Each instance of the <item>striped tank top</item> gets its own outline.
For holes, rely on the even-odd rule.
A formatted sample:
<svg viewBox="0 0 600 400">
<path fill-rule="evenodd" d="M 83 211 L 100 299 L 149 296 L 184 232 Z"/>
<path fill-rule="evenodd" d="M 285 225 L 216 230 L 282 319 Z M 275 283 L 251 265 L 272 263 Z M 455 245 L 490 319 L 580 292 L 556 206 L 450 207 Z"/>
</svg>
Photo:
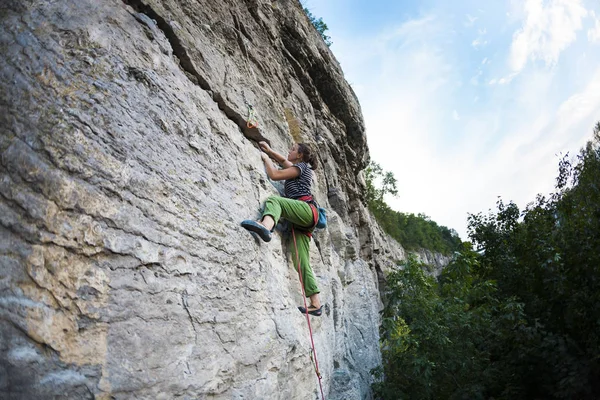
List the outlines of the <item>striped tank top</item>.
<svg viewBox="0 0 600 400">
<path fill-rule="evenodd" d="M 308 196 L 312 195 L 311 191 L 312 179 L 312 171 L 308 164 L 304 162 L 301 162 L 296 164 L 290 168 L 296 167 L 300 169 L 300 174 L 297 178 L 291 179 L 286 180 L 284 185 L 285 191 L 285 197 L 293 199 L 296 199 L 303 196 Z"/>
</svg>

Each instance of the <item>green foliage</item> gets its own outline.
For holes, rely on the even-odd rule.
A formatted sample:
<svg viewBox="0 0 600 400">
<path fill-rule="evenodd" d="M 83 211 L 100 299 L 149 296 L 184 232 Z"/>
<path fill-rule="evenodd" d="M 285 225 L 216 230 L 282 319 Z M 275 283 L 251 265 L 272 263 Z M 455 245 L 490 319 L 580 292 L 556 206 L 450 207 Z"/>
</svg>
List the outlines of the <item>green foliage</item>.
<svg viewBox="0 0 600 400">
<path fill-rule="evenodd" d="M 515 366 L 522 374 L 522 380 L 518 384 L 529 389 L 532 396 L 543 398 L 598 398 L 600 390 L 595 378 L 600 375 L 598 360 L 600 353 L 600 139 L 600 123 L 594 129 L 594 140 L 588 143 L 575 160 L 570 160 L 567 155 L 560 161 L 556 193 L 547 198 L 540 196 L 522 212 L 511 202 L 507 207 L 499 200 L 497 214 L 470 216 L 470 236 L 483 251 L 481 256 L 482 276 L 498 281 L 499 297 L 515 296 L 523 301 L 528 322 L 539 327 L 537 336 L 531 338 L 531 347 L 522 353 L 522 361 Z"/>
<path fill-rule="evenodd" d="M 371 161 L 365 170 L 365 179 L 367 187 L 366 195 L 366 199 L 370 209 L 372 210 L 383 211 L 387 206 L 384 200 L 384 196 L 388 194 L 396 197 L 398 193 L 397 188 L 397 181 L 392 172 L 388 171 L 384 172 L 382 168 L 378 163 Z M 377 181 L 382 182 L 377 186 Z"/>
<path fill-rule="evenodd" d="M 490 386 L 494 386 L 500 372 L 492 360 L 501 356 L 502 347 L 494 344 L 494 339 L 502 335 L 509 337 L 524 324 L 522 305 L 511 299 L 501 302 L 495 297 L 496 285 L 491 281 L 477 279 L 472 272 L 478 268 L 477 254 L 465 243 L 455 259 L 447 268 L 438 283 L 433 277 L 425 275 L 423 266 L 414 259 L 408 259 L 401 270 L 388 274 L 387 285 L 386 306 L 383 313 L 382 340 L 383 367 L 373 372 L 380 381 L 373 386 L 376 397 L 382 399 L 488 399 Z"/>
<path fill-rule="evenodd" d="M 600 297 L 600 123 L 594 129 L 594 138 L 573 161 L 566 156 L 560 161 L 556 192 L 547 198 L 540 196 L 522 211 L 512 202 L 498 201 L 496 213 L 469 215 L 469 233 L 477 252 L 464 243 L 454 259 L 437 281 L 425 275 L 421 265 L 410 259 L 402 270 L 389 274 L 382 327 L 383 367 L 374 372 L 379 381 L 373 388 L 379 399 L 593 399 L 600 398 Z"/>
<path fill-rule="evenodd" d="M 325 33 L 329 29 L 326 23 L 320 18 L 317 19 L 306 7 L 303 7 L 303 10 L 312 24 L 319 33 L 328 47 L 332 45 L 331 37 Z"/>
<path fill-rule="evenodd" d="M 389 195 L 395 196 L 398 194 L 397 187 L 397 181 L 392 172 L 384 171 L 378 163 L 372 161 L 365 170 L 366 192 L 366 200 L 369 208 L 382 228 L 387 233 L 409 250 L 423 248 L 442 253 L 449 254 L 457 249 L 461 242 L 457 232 L 439 225 L 424 214 L 415 215 L 398 212 L 391 209 L 384 200 L 384 196 Z"/>
</svg>

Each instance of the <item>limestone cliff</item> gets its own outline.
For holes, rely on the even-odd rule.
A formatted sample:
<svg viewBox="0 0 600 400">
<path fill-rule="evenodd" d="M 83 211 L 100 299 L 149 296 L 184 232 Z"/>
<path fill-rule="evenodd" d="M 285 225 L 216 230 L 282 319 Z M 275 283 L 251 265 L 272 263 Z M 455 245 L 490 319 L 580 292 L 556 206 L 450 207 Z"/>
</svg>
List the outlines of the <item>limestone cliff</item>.
<svg viewBox="0 0 600 400">
<path fill-rule="evenodd" d="M 370 399 L 371 369 L 379 364 L 379 281 L 383 270 L 405 254 L 387 241 L 370 219 L 362 201 L 361 171 L 369 158 L 360 106 L 334 57 L 294 0 L 237 0 L 3 0 L 0 9 L 0 397 L 11 399 L 83 398 L 114 399 L 315 399 L 319 385 L 310 361 L 307 323 L 295 307 L 301 303 L 300 286 L 281 234 L 268 244 L 256 241 L 238 225 L 242 219 L 256 217 L 261 203 L 276 191 L 265 176 L 255 141 L 264 138 L 282 153 L 296 140 L 319 147 L 321 166 L 316 175 L 315 192 L 318 201 L 329 210 L 329 228 L 316 234 L 310 253 L 327 308 L 322 318 L 312 318 L 324 388 L 328 399 Z M 247 128 L 248 105 L 254 106 L 259 128 Z"/>
</svg>

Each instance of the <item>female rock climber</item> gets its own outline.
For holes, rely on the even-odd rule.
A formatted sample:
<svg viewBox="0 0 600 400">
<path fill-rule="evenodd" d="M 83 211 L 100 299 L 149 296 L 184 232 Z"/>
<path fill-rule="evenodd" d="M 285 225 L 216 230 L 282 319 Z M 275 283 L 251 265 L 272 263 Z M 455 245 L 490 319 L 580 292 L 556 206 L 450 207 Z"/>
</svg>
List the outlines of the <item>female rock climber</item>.
<svg viewBox="0 0 600 400">
<path fill-rule="evenodd" d="M 316 226 L 312 207 L 307 203 L 312 201 L 311 187 L 312 181 L 312 170 L 317 168 L 316 157 L 306 144 L 294 144 L 286 157 L 272 150 L 266 142 L 262 141 L 258 143 L 262 151 L 261 156 L 269 178 L 275 181 L 285 180 L 285 197 L 272 196 L 267 199 L 262 216 L 258 221 L 246 220 L 241 223 L 244 228 L 257 234 L 264 241 L 268 243 L 271 239 L 271 233 L 281 217 L 293 224 L 293 229 L 300 234 L 295 235 L 297 245 L 293 247 L 293 238 L 290 238 L 290 247 L 298 254 L 293 254 L 294 260 L 300 259 L 302 278 L 306 297 L 310 299 L 311 304 L 308 308 L 298 307 L 301 313 L 308 313 L 315 316 L 321 316 L 322 311 L 316 279 L 309 262 L 309 253 L 310 237 L 308 233 Z M 277 169 L 271 161 L 271 157 L 277 161 L 283 169 Z"/>
</svg>

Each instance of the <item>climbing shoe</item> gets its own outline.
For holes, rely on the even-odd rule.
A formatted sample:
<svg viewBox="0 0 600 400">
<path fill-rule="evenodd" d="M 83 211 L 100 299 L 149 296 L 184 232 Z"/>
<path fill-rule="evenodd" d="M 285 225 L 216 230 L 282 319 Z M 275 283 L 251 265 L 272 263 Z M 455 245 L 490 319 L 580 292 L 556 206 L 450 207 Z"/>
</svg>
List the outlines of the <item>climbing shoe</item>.
<svg viewBox="0 0 600 400">
<path fill-rule="evenodd" d="M 322 311 L 323 307 L 321 304 L 321 307 L 317 309 L 312 306 L 311 305 L 308 309 L 308 314 L 315 316 L 320 316 L 322 315 Z M 306 314 L 307 310 L 307 309 L 301 306 L 298 307 L 298 308 L 301 313 Z"/>
<path fill-rule="evenodd" d="M 255 221 L 251 220 L 245 220 L 241 222 L 241 226 L 248 230 L 257 234 L 263 241 L 267 242 L 271 241 L 271 232 L 267 228 Z"/>
</svg>

